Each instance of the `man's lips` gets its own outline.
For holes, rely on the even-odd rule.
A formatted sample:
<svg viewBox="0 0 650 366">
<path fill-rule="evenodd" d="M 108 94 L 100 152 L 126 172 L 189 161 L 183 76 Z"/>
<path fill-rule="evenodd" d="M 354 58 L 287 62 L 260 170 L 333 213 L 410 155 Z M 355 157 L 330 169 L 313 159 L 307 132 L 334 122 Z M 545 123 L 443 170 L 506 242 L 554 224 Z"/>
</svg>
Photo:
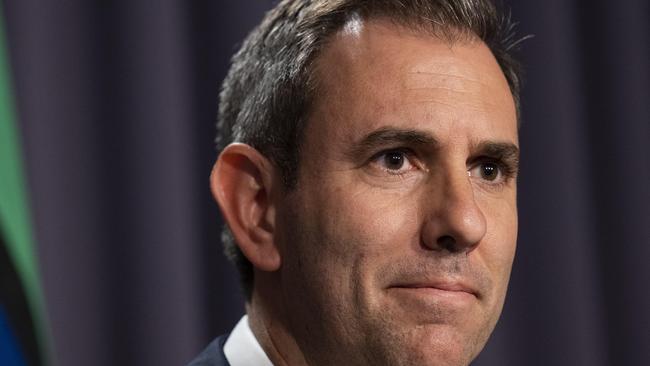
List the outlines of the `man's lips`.
<svg viewBox="0 0 650 366">
<path fill-rule="evenodd" d="M 424 294 L 447 296 L 465 296 L 470 295 L 476 298 L 479 298 L 479 293 L 471 287 L 461 282 L 432 281 L 434 282 L 416 282 L 400 283 L 390 286 L 390 288 L 408 290 L 416 292 L 421 292 Z"/>
</svg>

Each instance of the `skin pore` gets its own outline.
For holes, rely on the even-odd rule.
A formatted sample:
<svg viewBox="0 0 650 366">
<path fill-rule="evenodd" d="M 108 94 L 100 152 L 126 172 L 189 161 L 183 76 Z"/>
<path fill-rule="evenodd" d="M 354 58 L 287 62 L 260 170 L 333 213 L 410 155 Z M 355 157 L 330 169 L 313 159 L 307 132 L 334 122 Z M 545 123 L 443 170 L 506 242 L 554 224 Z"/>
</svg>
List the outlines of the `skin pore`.
<svg viewBox="0 0 650 366">
<path fill-rule="evenodd" d="M 518 157 L 518 137 L 515 107 L 506 79 L 488 48 L 480 40 L 466 39 L 453 43 L 382 20 L 355 21 L 333 37 L 316 62 L 318 90 L 304 133 L 297 188 L 287 193 L 278 188 L 272 164 L 251 164 L 250 169 L 264 171 L 247 186 L 258 189 L 253 202 L 260 206 L 245 212 L 264 227 L 264 233 L 250 238 L 259 228 L 238 229 L 221 198 L 220 205 L 242 250 L 256 267 L 253 299 L 247 306 L 252 330 L 275 365 L 467 365 L 481 351 L 494 327 L 502 309 L 515 250 L 517 233 L 516 184 Z"/>
</svg>

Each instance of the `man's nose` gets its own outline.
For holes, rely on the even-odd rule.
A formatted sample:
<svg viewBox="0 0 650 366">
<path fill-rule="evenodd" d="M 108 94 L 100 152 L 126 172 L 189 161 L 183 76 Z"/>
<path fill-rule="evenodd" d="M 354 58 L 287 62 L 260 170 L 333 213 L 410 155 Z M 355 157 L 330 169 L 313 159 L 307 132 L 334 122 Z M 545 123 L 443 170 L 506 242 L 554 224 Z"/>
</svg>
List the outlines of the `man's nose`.
<svg viewBox="0 0 650 366">
<path fill-rule="evenodd" d="M 455 176 L 448 175 L 438 180 L 437 184 L 433 183 L 425 203 L 425 219 L 422 229 L 422 241 L 424 246 L 431 250 L 446 250 L 450 252 L 471 252 L 479 243 L 486 234 L 486 219 L 475 199 L 475 191 L 469 176 L 460 173 Z"/>
</svg>

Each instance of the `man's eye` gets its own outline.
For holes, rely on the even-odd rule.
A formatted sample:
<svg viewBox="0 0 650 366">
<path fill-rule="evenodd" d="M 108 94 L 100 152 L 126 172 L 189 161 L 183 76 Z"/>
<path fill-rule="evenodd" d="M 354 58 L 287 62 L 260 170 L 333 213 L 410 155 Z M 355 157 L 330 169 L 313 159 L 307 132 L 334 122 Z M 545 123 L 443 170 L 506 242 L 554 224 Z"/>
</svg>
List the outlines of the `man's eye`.
<svg viewBox="0 0 650 366">
<path fill-rule="evenodd" d="M 400 152 L 387 152 L 383 157 L 384 163 L 387 168 L 393 170 L 398 170 L 403 167 L 406 159 L 404 153 Z"/>
<path fill-rule="evenodd" d="M 477 165 L 470 170 L 470 176 L 477 177 L 490 182 L 497 183 L 501 182 L 505 178 L 501 167 L 498 163 L 490 162 L 484 162 Z"/>
<path fill-rule="evenodd" d="M 409 155 L 407 152 L 399 150 L 392 150 L 383 152 L 377 155 L 372 159 L 372 163 L 376 165 L 383 170 L 391 174 L 402 174 L 414 168 L 410 160 Z"/>
<path fill-rule="evenodd" d="M 481 172 L 481 176 L 485 179 L 491 181 L 495 181 L 499 174 L 499 168 L 496 164 L 492 163 L 485 163 L 487 164 L 483 164 L 480 166 Z"/>
</svg>

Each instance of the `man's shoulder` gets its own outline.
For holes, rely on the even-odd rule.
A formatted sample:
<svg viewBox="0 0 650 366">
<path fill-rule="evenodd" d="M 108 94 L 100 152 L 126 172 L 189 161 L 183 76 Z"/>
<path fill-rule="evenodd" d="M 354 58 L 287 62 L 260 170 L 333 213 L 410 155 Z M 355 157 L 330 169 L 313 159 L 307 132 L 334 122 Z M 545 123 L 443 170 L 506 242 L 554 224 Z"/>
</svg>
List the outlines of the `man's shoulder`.
<svg viewBox="0 0 650 366">
<path fill-rule="evenodd" d="M 224 344 L 229 336 L 227 334 L 218 337 L 211 342 L 203 351 L 203 352 L 186 366 L 230 366 L 225 356 L 223 348 Z"/>
</svg>

